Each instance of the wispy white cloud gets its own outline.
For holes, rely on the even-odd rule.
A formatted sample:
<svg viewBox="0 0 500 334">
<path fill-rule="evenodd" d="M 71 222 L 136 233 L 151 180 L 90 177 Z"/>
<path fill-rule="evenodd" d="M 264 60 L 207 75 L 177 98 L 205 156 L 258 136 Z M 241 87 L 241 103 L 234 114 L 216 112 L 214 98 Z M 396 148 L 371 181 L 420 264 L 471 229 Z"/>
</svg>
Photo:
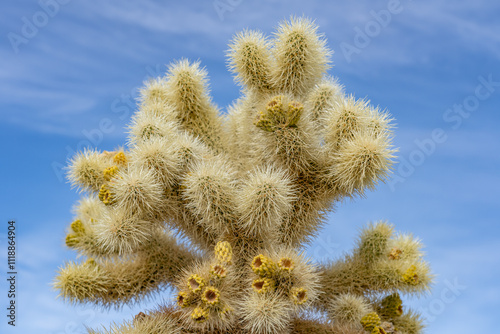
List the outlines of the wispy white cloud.
<svg viewBox="0 0 500 334">
<path fill-rule="evenodd" d="M 500 58 L 500 50 L 497 45 L 500 43 L 500 36 L 496 33 L 500 28 L 500 21 L 493 19 L 485 19 L 485 16 L 492 15 L 500 10 L 499 4 L 489 1 L 456 1 L 452 3 L 443 0 L 414 3 L 413 12 L 416 19 L 407 21 L 408 24 L 414 24 L 419 30 L 433 33 L 446 31 L 456 38 L 459 45 L 474 51 L 488 51 Z M 427 25 L 425 23 L 432 23 Z"/>
<path fill-rule="evenodd" d="M 11 66 L 3 68 L 0 78 L 6 88 L 4 100 L 41 116 L 33 118 L 16 111 L 20 118 L 9 118 L 17 124 L 31 123 L 31 127 L 46 133 L 50 131 L 69 134 L 75 131 L 64 131 L 69 124 L 69 120 L 60 124 L 50 124 L 58 112 L 95 113 L 103 111 L 93 108 L 101 101 L 119 94 L 124 79 L 133 80 L 133 76 L 123 76 L 130 64 L 149 64 L 152 55 L 166 63 L 173 59 L 168 57 L 174 50 L 182 50 L 179 54 L 218 60 L 221 66 L 216 70 L 227 73 L 222 55 L 228 39 L 237 31 L 245 27 L 260 28 L 268 33 L 276 26 L 276 22 L 293 14 L 314 17 L 330 40 L 330 44 L 337 52 L 333 60 L 343 65 L 331 71 L 357 75 L 378 75 L 389 66 L 407 66 L 420 62 L 422 55 L 439 50 L 435 32 L 450 34 L 455 40 L 454 45 L 461 49 L 472 46 L 479 52 L 484 47 L 493 48 L 500 37 L 493 34 L 498 24 L 494 21 L 478 22 L 467 18 L 468 13 L 478 11 L 478 5 L 463 0 L 452 6 L 443 1 L 435 2 L 427 1 L 415 2 L 401 1 L 404 10 L 393 18 L 391 22 L 360 55 L 354 66 L 345 65 L 338 47 L 340 43 L 353 41 L 355 26 L 362 27 L 373 18 L 369 12 L 387 8 L 387 2 L 360 1 L 354 6 L 348 3 L 316 1 L 305 7 L 302 2 L 293 0 L 286 3 L 261 1 L 253 2 L 244 1 L 225 16 L 225 20 L 221 22 L 211 2 L 186 5 L 175 3 L 109 1 L 96 6 L 91 3 L 75 2 L 65 6 L 24 52 L 14 59 L 11 50 L 4 50 L 1 55 L 13 59 Z M 45 91 L 59 91 L 64 82 L 66 97 L 51 99 Z M 90 74 L 107 73 L 108 78 L 117 78 L 93 83 Z M 23 22 L 11 18 L 10 23 L 12 29 Z M 431 43 L 422 43 L 422 36 L 427 36 Z M 417 77 L 412 79 L 416 83 L 427 79 Z M 16 9 L 15 18 L 24 13 Z M 411 27 L 411 31 L 401 30 L 404 26 Z M 455 90 L 463 83 L 455 82 Z M 81 116 L 77 123 L 86 122 Z M 163 40 L 159 43 L 158 38 L 163 35 Z"/>
</svg>

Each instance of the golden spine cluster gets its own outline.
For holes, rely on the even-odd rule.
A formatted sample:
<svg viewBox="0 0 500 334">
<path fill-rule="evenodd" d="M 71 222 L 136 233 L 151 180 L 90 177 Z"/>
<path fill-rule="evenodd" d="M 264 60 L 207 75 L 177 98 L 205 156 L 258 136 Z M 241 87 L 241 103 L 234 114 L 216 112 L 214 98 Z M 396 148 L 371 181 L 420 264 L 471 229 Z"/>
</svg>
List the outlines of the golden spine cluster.
<svg viewBox="0 0 500 334">
<path fill-rule="evenodd" d="M 199 63 L 181 60 L 170 65 L 165 76 L 147 82 L 141 91 L 137 111 L 129 124 L 127 146 L 111 152 L 86 149 L 69 162 L 68 175 L 71 184 L 86 193 L 75 207 L 75 218 L 68 230 L 65 243 L 85 258 L 79 263 L 69 262 L 59 270 L 54 285 L 64 299 L 74 303 L 89 303 L 104 307 L 119 307 L 124 304 L 137 302 L 167 286 L 176 288 L 176 297 L 172 303 L 148 314 L 140 313 L 133 321 L 109 329 L 104 333 L 258 333 L 356 333 L 418 334 L 423 329 L 421 316 L 404 306 L 400 295 L 417 295 L 427 291 L 433 281 L 428 264 L 424 261 L 420 241 L 409 235 L 394 233 L 392 225 L 382 222 L 371 224 L 362 231 L 355 250 L 340 259 L 317 265 L 302 254 L 321 228 L 329 211 L 344 199 L 359 196 L 387 178 L 393 162 L 391 119 L 387 112 L 345 92 L 338 79 L 327 75 L 331 54 L 313 22 L 305 18 L 293 18 L 281 24 L 272 39 L 250 29 L 238 34 L 230 44 L 229 65 L 242 89 L 241 97 L 222 116 L 210 97 L 207 73 Z M 187 241 L 184 245 L 176 241 L 177 237 Z"/>
</svg>

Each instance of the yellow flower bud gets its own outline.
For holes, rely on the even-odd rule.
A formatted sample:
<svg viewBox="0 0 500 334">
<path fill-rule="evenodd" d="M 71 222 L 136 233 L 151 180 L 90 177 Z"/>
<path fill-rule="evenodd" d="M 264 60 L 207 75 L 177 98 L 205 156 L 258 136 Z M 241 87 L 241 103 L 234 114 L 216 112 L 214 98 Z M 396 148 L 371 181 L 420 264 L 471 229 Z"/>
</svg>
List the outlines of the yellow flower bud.
<svg viewBox="0 0 500 334">
<path fill-rule="evenodd" d="M 128 161 L 124 153 L 125 152 L 119 152 L 113 156 L 113 162 L 117 164 L 118 165 L 126 165 L 127 161 Z"/>
<path fill-rule="evenodd" d="M 254 124 L 258 127 L 266 131 L 271 132 L 277 129 L 287 127 L 296 127 L 302 113 L 303 109 L 302 103 L 295 101 L 290 101 L 287 106 L 284 103 L 285 97 L 282 95 L 278 95 L 268 102 L 264 111 L 260 111 Z"/>
<path fill-rule="evenodd" d="M 404 282 L 411 285 L 417 285 L 419 282 L 419 280 L 417 272 L 417 268 L 415 265 L 411 265 L 405 272 L 402 277 L 403 282 Z"/>
<path fill-rule="evenodd" d="M 372 329 L 371 334 L 386 334 L 386 331 L 381 327 L 377 326 Z"/>
<path fill-rule="evenodd" d="M 219 262 L 222 263 L 231 263 L 232 257 L 232 248 L 229 242 L 225 241 L 221 241 L 216 244 L 215 249 L 215 253 Z"/>
<path fill-rule="evenodd" d="M 86 231 L 85 230 L 84 226 L 81 220 L 77 219 L 78 220 L 73 221 L 70 226 L 74 233 L 75 232 L 77 234 L 82 234 Z"/>
<path fill-rule="evenodd" d="M 220 291 L 214 287 L 210 286 L 205 288 L 201 297 L 202 301 L 209 305 L 215 305 L 219 303 L 220 299 Z"/>
<path fill-rule="evenodd" d="M 251 264 L 252 270 L 258 275 L 262 277 L 270 277 L 274 274 L 276 266 L 274 262 L 269 258 L 261 254 L 254 258 Z"/>
<path fill-rule="evenodd" d="M 278 267 L 282 270 L 287 272 L 291 272 L 294 268 L 295 266 L 294 262 L 291 258 L 285 257 L 283 258 L 281 258 L 278 263 Z"/>
<path fill-rule="evenodd" d="M 109 181 L 118 173 L 119 169 L 118 167 L 114 165 L 115 166 L 107 167 L 103 172 L 105 181 Z"/>
<path fill-rule="evenodd" d="M 218 278 L 222 278 L 226 277 L 227 270 L 226 269 L 223 265 L 219 264 L 215 265 L 212 265 L 210 270 L 210 274 L 214 277 Z"/>
<path fill-rule="evenodd" d="M 379 316 L 376 312 L 371 312 L 362 317 L 360 322 L 364 329 L 368 331 L 371 331 L 377 327 L 381 325 L 381 320 Z"/>
<path fill-rule="evenodd" d="M 66 237 L 65 242 L 68 247 L 72 248 L 78 244 L 79 240 L 78 236 L 74 234 L 68 234 Z"/>
<path fill-rule="evenodd" d="M 201 292 L 202 288 L 205 286 L 205 282 L 203 278 L 196 274 L 192 274 L 188 279 L 187 284 L 188 288 L 191 292 L 196 293 Z"/>
<path fill-rule="evenodd" d="M 274 290 L 275 283 L 274 280 L 267 278 L 258 278 L 253 281 L 252 286 L 255 291 L 259 293 L 266 293 Z"/>
<path fill-rule="evenodd" d="M 100 189 L 98 197 L 105 205 L 110 205 L 114 203 L 114 199 L 112 194 L 107 184 L 103 184 Z"/>
<path fill-rule="evenodd" d="M 200 307 L 196 307 L 191 314 L 191 317 L 195 322 L 200 323 L 201 323 L 205 322 L 208 318 L 209 314 L 207 309 L 205 308 Z"/>
<path fill-rule="evenodd" d="M 192 297 L 191 299 L 189 293 L 184 291 L 180 291 L 177 296 L 177 304 L 182 308 L 184 308 L 190 306 L 192 302 Z"/>
</svg>

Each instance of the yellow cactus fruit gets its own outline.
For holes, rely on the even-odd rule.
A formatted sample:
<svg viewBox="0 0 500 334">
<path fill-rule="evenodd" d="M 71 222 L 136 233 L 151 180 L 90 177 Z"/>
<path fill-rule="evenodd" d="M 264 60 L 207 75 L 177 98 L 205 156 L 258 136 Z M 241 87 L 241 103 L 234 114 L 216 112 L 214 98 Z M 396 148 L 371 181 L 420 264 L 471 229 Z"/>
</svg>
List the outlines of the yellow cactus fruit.
<svg viewBox="0 0 500 334">
<path fill-rule="evenodd" d="M 210 273 L 212 277 L 221 278 L 227 277 L 226 276 L 227 271 L 226 269 L 223 265 L 219 264 L 217 264 L 211 266 Z"/>
<path fill-rule="evenodd" d="M 370 331 L 370 332 L 381 325 L 381 320 L 379 316 L 376 312 L 371 312 L 362 317 L 360 322 L 363 327 L 366 331 Z"/>
<path fill-rule="evenodd" d="M 232 257 L 232 248 L 229 242 L 225 241 L 221 241 L 216 244 L 215 249 L 215 253 L 219 262 L 222 263 L 231 263 Z"/>
<path fill-rule="evenodd" d="M 84 225 L 80 219 L 76 219 L 78 220 L 73 221 L 70 226 L 74 233 L 75 232 L 77 234 L 83 234 L 85 231 Z"/>
<path fill-rule="evenodd" d="M 253 281 L 252 286 L 255 291 L 259 293 L 265 293 L 273 291 L 275 283 L 274 280 L 267 278 L 258 278 Z"/>
<path fill-rule="evenodd" d="M 411 265 L 405 272 L 402 277 L 403 282 L 404 282 L 411 285 L 417 285 L 419 282 L 419 280 L 417 272 L 417 268 L 415 265 Z"/>
<path fill-rule="evenodd" d="M 388 256 L 390 260 L 396 260 L 400 259 L 402 252 L 402 250 L 396 247 L 392 249 Z"/>
<path fill-rule="evenodd" d="M 215 305 L 219 303 L 220 301 L 220 291 L 214 287 L 210 286 L 205 288 L 201 297 L 202 301 L 208 305 Z"/>
<path fill-rule="evenodd" d="M 176 300 L 179 307 L 184 308 L 190 306 L 192 303 L 192 298 L 190 298 L 190 294 L 189 293 L 184 291 L 180 291 L 177 295 L 177 296 Z"/>
<path fill-rule="evenodd" d="M 291 293 L 291 297 L 294 303 L 298 305 L 302 305 L 303 304 L 307 301 L 308 297 L 307 294 L 307 290 L 303 288 L 292 288 Z"/>
<path fill-rule="evenodd" d="M 283 257 L 285 258 L 281 258 L 278 263 L 278 267 L 282 270 L 288 272 L 290 272 L 295 268 L 295 264 L 293 260 L 292 259 L 288 257 Z"/>
<path fill-rule="evenodd" d="M 196 293 L 201 292 L 201 291 L 205 285 L 205 282 L 203 278 L 196 274 L 193 274 L 188 278 L 187 283 L 188 288 L 191 292 Z"/>
<path fill-rule="evenodd" d="M 105 205 L 110 205 L 114 203 L 114 199 L 112 194 L 107 184 L 103 184 L 100 189 L 98 197 Z"/>
<path fill-rule="evenodd" d="M 403 313 L 402 301 L 398 293 L 394 293 L 384 298 L 381 302 L 381 308 L 382 306 L 381 314 L 386 317 L 391 318 L 393 318 L 399 316 Z"/>
<path fill-rule="evenodd" d="M 110 167 L 105 168 L 103 172 L 104 175 L 103 176 L 106 181 L 109 181 L 118 173 L 119 169 L 116 165 L 114 165 Z"/>
<path fill-rule="evenodd" d="M 271 259 L 261 254 L 257 255 L 259 256 L 254 257 L 254 258 L 251 264 L 252 270 L 258 275 L 262 277 L 270 277 L 274 274 L 276 265 L 274 263 Z"/>
<path fill-rule="evenodd" d="M 206 321 L 208 319 L 209 315 L 207 308 L 197 307 L 192 311 L 191 316 L 192 320 L 193 320 L 198 323 L 202 323 Z"/>
<path fill-rule="evenodd" d="M 78 244 L 79 240 L 78 236 L 74 234 L 68 234 L 66 237 L 65 242 L 67 246 L 71 248 L 76 246 Z"/>
<path fill-rule="evenodd" d="M 128 161 L 124 153 L 125 152 L 119 152 L 113 156 L 113 162 L 117 164 L 118 165 L 126 165 L 127 161 Z"/>
</svg>

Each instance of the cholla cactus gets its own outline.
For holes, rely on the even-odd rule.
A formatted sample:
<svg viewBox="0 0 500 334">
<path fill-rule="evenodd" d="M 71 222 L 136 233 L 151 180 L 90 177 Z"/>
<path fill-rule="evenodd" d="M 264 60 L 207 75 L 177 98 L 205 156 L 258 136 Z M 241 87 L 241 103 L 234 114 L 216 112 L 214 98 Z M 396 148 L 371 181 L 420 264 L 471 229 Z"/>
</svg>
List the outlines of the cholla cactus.
<svg viewBox="0 0 500 334">
<path fill-rule="evenodd" d="M 70 302 L 94 304 L 105 308 L 134 303 L 169 286 L 176 291 L 173 302 L 147 314 L 141 313 L 131 322 L 108 329 L 105 333 L 421 333 L 422 319 L 403 304 L 400 295 L 418 295 L 428 290 L 432 279 L 427 263 L 422 259 L 421 243 L 410 235 L 396 234 L 387 222 L 374 223 L 364 229 L 354 250 L 337 261 L 316 265 L 304 256 L 303 250 L 324 224 L 326 213 L 343 199 L 360 196 L 386 178 L 392 164 L 391 127 L 389 114 L 345 92 L 337 80 L 326 75 L 331 54 L 313 22 L 303 18 L 294 18 L 281 24 L 272 39 L 254 31 L 244 31 L 233 38 L 228 55 L 230 67 L 242 87 L 242 96 L 222 116 L 209 97 L 207 74 L 200 64 L 182 60 L 171 65 L 166 76 L 148 82 L 142 90 L 138 109 L 130 124 L 128 147 L 113 152 L 86 150 L 72 158 L 68 173 L 71 183 L 86 193 L 75 208 L 76 216 L 66 237 L 67 246 L 76 250 L 84 259 L 77 263 L 67 263 L 58 273 L 55 284 L 62 297 Z M 178 242 L 176 236 L 182 237 L 185 243 Z"/>
</svg>

